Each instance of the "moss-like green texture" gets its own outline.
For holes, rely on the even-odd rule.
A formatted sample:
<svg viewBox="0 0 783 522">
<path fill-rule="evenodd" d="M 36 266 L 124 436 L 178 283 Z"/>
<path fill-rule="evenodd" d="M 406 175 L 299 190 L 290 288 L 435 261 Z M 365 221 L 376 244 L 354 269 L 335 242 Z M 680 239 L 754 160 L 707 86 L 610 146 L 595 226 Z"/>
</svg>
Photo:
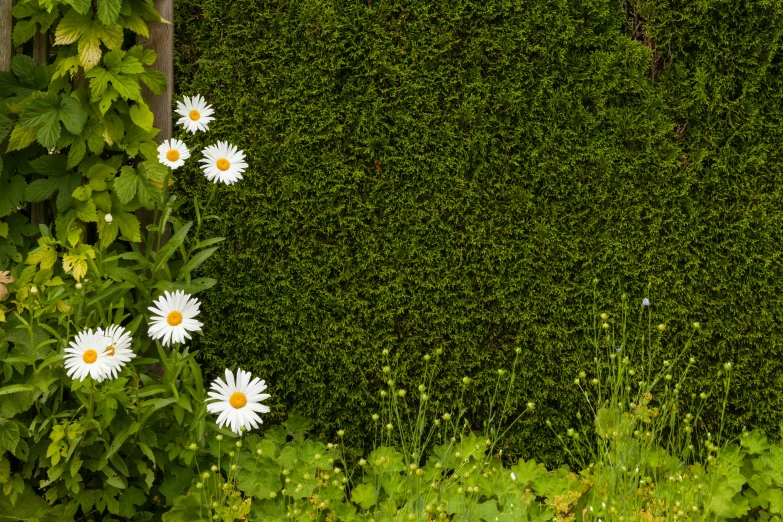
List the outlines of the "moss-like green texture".
<svg viewBox="0 0 783 522">
<path fill-rule="evenodd" d="M 589 370 L 593 354 L 587 340 L 594 277 L 600 278 L 601 308 L 615 313 L 618 296 L 627 291 L 635 308 L 646 295 L 654 302 L 656 320 L 669 324 L 663 343 L 669 353 L 682 346 L 691 321 L 700 320 L 704 332 L 692 351 L 702 364 L 689 383 L 689 392 L 710 388 L 723 361 L 735 362 L 730 427 L 775 427 L 783 414 L 783 261 L 782 256 L 783 118 L 783 3 L 779 0 L 569 0 L 286 0 L 176 0 L 177 93 L 203 93 L 216 108 L 218 119 L 191 143 L 207 144 L 225 139 L 247 151 L 250 168 L 241 184 L 220 188 L 213 209 L 224 218 L 208 222 L 207 232 L 229 238 L 217 257 L 203 271 L 221 280 L 204 298 L 205 336 L 196 343 L 211 372 L 233 364 L 255 371 L 271 383 L 273 409 L 311 415 L 325 434 L 344 426 L 354 433 L 366 427 L 382 386 L 380 353 L 385 347 L 400 358 L 398 380 L 410 389 L 417 384 L 422 355 L 442 347 L 445 358 L 433 394 L 447 410 L 465 374 L 477 376 L 468 401 L 477 406 L 491 393 L 495 369 L 510 366 L 515 341 L 524 351 L 512 400 L 519 407 L 533 399 L 538 413 L 515 429 L 509 445 L 521 455 L 560 459 L 558 447 L 543 421 L 550 417 L 559 431 L 572 423 L 581 400 L 572 383 L 579 369 Z M 182 172 L 183 196 L 208 197 L 211 187 L 195 168 Z M 472 419 L 480 426 L 481 407 Z"/>
</svg>

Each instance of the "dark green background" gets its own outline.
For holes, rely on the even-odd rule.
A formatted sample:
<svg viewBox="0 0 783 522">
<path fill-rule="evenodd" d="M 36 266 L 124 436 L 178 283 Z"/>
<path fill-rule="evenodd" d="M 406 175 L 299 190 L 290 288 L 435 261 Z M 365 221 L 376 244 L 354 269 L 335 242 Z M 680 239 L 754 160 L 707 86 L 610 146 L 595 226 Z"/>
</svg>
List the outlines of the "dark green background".
<svg viewBox="0 0 783 522">
<path fill-rule="evenodd" d="M 592 279 L 598 276 L 606 310 L 616 311 L 616 299 L 626 291 L 636 307 L 649 290 L 659 320 L 670 325 L 664 340 L 667 350 L 677 350 L 694 319 L 704 324 L 704 335 L 693 351 L 702 363 L 691 389 L 703 390 L 722 361 L 732 360 L 737 368 L 730 406 L 732 426 L 776 427 L 783 414 L 781 343 L 783 133 L 782 2 L 757 0 L 622 2 L 618 0 L 336 1 L 176 0 L 176 90 L 179 95 L 203 93 L 219 115 L 208 134 L 189 139 L 193 146 L 226 139 L 248 152 L 250 168 L 241 184 L 220 188 L 215 210 L 225 218 L 207 231 L 230 238 L 204 274 L 220 278 L 219 286 L 204 295 L 205 336 L 197 342 L 210 372 L 235 363 L 260 374 L 272 384 L 272 408 L 280 415 L 293 410 L 313 417 L 324 434 L 345 426 L 355 435 L 377 408 L 382 348 L 400 355 L 401 381 L 415 387 L 423 353 L 442 347 L 447 361 L 438 374 L 436 398 L 450 404 L 464 374 L 477 376 L 469 402 L 484 404 L 492 371 L 511 364 L 515 337 L 522 348 L 521 374 L 511 398 L 517 403 L 536 400 L 539 413 L 516 429 L 510 443 L 517 453 L 554 462 L 562 458 L 543 422 L 549 416 L 559 430 L 569 426 L 580 402 L 571 380 L 593 358 L 585 327 L 591 323 Z M 182 174 L 182 192 L 207 198 L 211 186 L 193 167 Z"/>
</svg>

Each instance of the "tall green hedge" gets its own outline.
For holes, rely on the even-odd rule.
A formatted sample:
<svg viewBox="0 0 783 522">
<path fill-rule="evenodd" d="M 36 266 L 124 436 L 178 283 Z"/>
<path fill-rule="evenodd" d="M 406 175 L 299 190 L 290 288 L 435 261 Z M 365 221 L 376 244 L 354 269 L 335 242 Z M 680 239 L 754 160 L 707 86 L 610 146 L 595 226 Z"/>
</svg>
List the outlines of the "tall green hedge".
<svg viewBox="0 0 783 522">
<path fill-rule="evenodd" d="M 569 426 L 581 402 L 571 382 L 579 370 L 588 369 L 593 353 L 587 342 L 594 278 L 600 278 L 601 308 L 615 313 L 620 293 L 627 292 L 636 308 L 645 296 L 652 300 L 658 320 L 670 325 L 664 337 L 667 350 L 681 346 L 691 321 L 700 320 L 704 332 L 693 351 L 701 363 L 690 389 L 700 391 L 714 381 L 716 368 L 726 359 L 735 363 L 731 429 L 745 425 L 772 428 L 783 418 L 783 200 L 783 0 L 446 0 L 177 0 L 176 92 L 205 94 L 221 116 L 201 144 L 225 139 L 247 151 L 251 167 L 244 180 L 221 195 L 210 231 L 229 239 L 204 275 L 219 274 L 221 283 L 205 296 L 205 336 L 196 343 L 212 372 L 232 363 L 259 373 L 272 384 L 274 410 L 311 415 L 325 434 L 344 426 L 356 434 L 377 409 L 382 348 L 399 355 L 403 381 L 414 387 L 423 354 L 443 347 L 445 363 L 437 378 L 442 410 L 448 408 L 464 374 L 478 376 L 469 401 L 478 407 L 477 424 L 496 369 L 509 367 L 515 345 L 522 347 L 521 377 L 512 396 L 521 408 L 529 399 L 538 403 L 537 415 L 521 425 L 510 441 L 513 451 L 555 462 L 562 457 L 544 421 L 550 417 L 558 430 Z M 186 196 L 208 197 L 210 185 L 195 169 L 183 173 Z"/>
</svg>

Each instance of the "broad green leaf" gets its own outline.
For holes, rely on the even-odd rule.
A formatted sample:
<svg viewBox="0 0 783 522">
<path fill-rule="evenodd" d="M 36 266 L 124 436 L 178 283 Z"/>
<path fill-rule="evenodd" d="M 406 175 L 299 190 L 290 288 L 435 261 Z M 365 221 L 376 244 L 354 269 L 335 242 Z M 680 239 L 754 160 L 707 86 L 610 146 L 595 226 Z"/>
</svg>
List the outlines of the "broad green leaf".
<svg viewBox="0 0 783 522">
<path fill-rule="evenodd" d="M 98 18 L 103 24 L 108 26 L 114 24 L 118 21 L 119 16 L 122 5 L 122 0 L 97 0 L 97 14 Z"/>
<path fill-rule="evenodd" d="M 138 176 L 136 170 L 132 167 L 126 166 L 121 169 L 121 175 L 113 182 L 115 193 L 122 204 L 130 202 L 135 197 L 137 190 L 137 180 Z"/>
<path fill-rule="evenodd" d="M 153 94 L 158 95 L 165 93 L 167 89 L 167 81 L 165 75 L 155 69 L 147 68 L 144 72 L 138 75 L 138 79 L 142 81 L 150 90 Z"/>
<path fill-rule="evenodd" d="M 143 129 L 148 131 L 153 128 L 154 120 L 154 116 L 153 114 L 145 103 L 141 102 L 134 105 L 130 108 L 130 117 L 134 123 Z"/>
<path fill-rule="evenodd" d="M 374 487 L 370 484 L 362 484 L 355 487 L 351 493 L 351 501 L 366 510 L 370 509 L 377 501 L 377 496 Z"/>
<path fill-rule="evenodd" d="M 34 37 L 37 32 L 37 24 L 30 20 L 18 20 L 14 26 L 13 33 L 13 43 L 16 48 Z"/>
<path fill-rule="evenodd" d="M 37 132 L 35 128 L 26 127 L 18 123 L 13 130 L 10 137 L 8 147 L 8 152 L 24 149 L 35 141 Z"/>
</svg>

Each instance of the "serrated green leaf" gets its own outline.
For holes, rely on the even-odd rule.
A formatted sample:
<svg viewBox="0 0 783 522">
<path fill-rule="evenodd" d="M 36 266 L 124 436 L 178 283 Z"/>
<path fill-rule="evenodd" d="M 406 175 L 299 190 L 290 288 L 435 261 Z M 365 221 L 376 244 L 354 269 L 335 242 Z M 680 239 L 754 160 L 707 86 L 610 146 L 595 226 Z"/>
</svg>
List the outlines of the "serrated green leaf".
<svg viewBox="0 0 783 522">
<path fill-rule="evenodd" d="M 143 82 L 150 90 L 153 94 L 158 95 L 165 93 L 167 89 L 167 81 L 165 76 L 161 72 L 147 67 L 143 73 L 139 74 L 137 78 Z"/>
<path fill-rule="evenodd" d="M 62 122 L 66 129 L 71 133 L 77 135 L 81 133 L 87 120 L 88 116 L 87 112 L 77 98 L 71 96 L 63 98 L 60 105 L 59 115 Z"/>
<path fill-rule="evenodd" d="M 26 127 L 18 123 L 14 128 L 9 139 L 8 152 L 24 149 L 35 141 L 36 137 L 36 128 Z"/>
<path fill-rule="evenodd" d="M 115 193 L 122 204 L 125 204 L 131 201 L 135 196 L 137 192 L 137 188 L 138 176 L 136 170 L 129 166 L 121 168 L 121 175 L 115 179 L 113 184 Z"/>
<path fill-rule="evenodd" d="M 14 26 L 13 33 L 13 43 L 16 48 L 33 38 L 37 32 L 37 25 L 35 22 L 28 20 L 18 20 Z"/>
<path fill-rule="evenodd" d="M 115 24 L 118 20 L 122 4 L 122 0 L 97 0 L 97 15 L 99 20 L 105 25 L 110 25 Z"/>
</svg>

